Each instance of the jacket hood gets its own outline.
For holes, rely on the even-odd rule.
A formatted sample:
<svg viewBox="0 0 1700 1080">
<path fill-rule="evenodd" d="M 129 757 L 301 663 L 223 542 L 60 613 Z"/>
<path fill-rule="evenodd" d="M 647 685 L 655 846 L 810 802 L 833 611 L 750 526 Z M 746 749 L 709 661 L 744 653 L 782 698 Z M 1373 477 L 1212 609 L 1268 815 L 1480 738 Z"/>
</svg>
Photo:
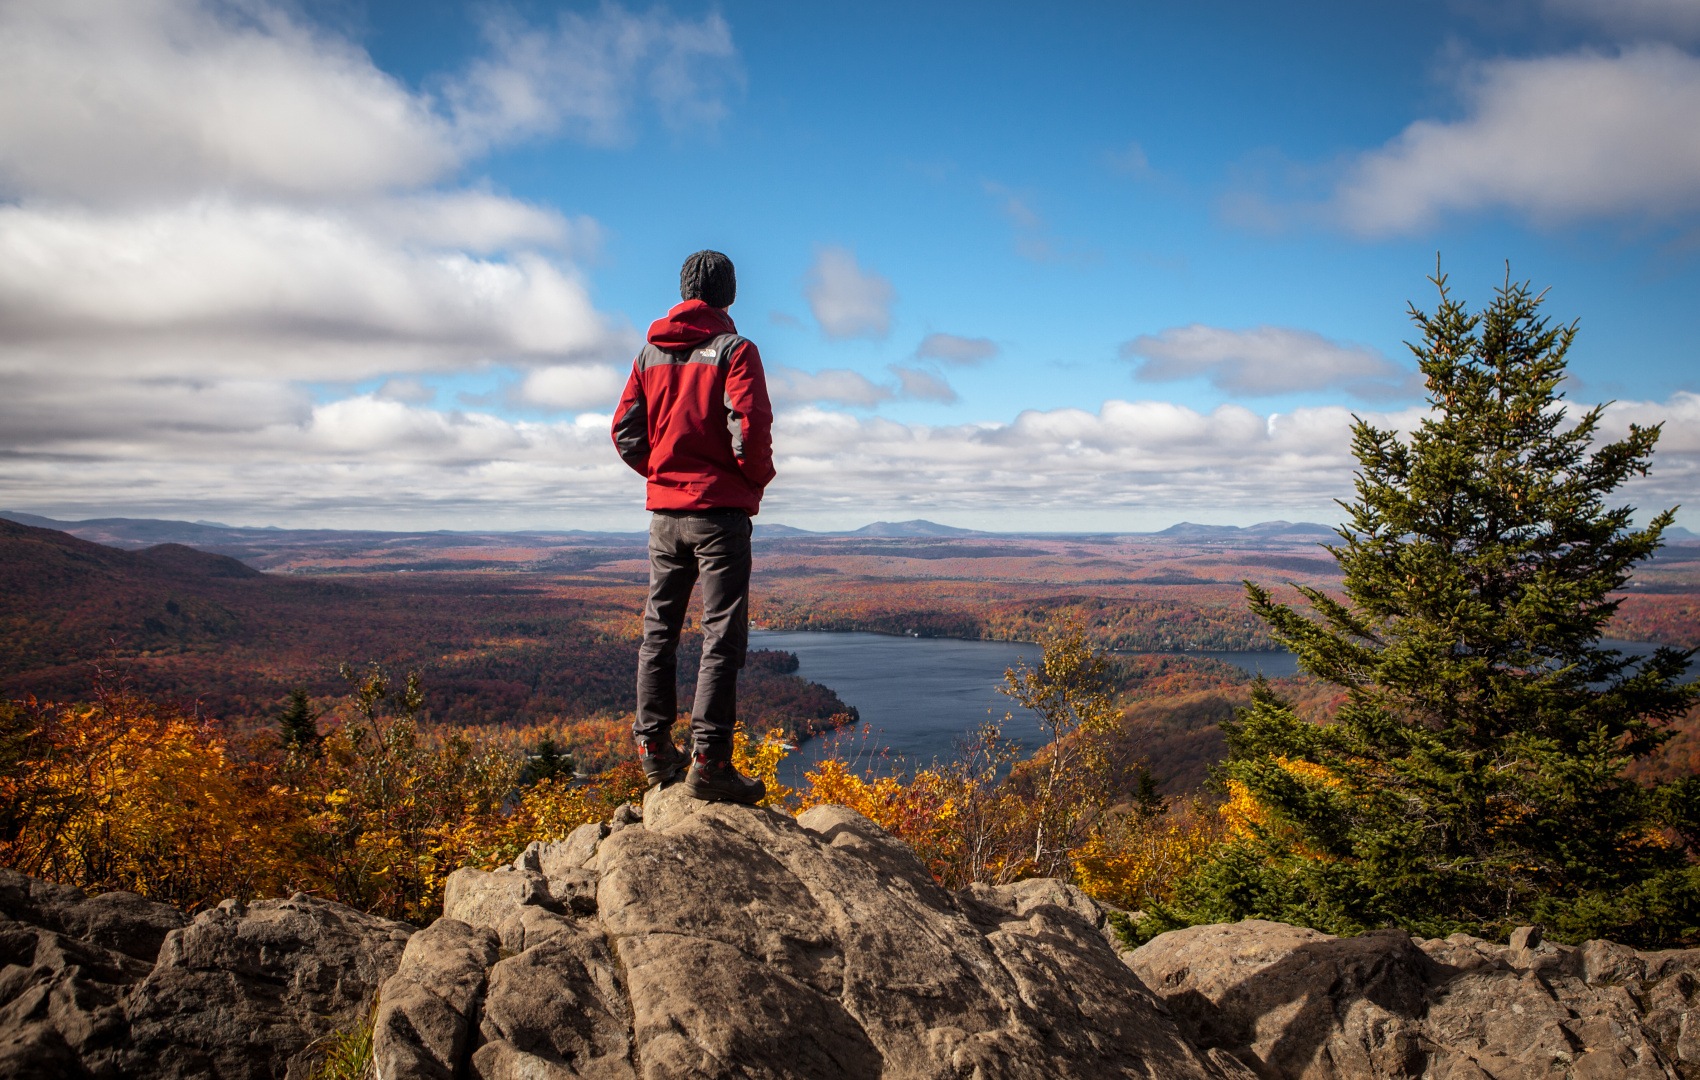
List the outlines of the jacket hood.
<svg viewBox="0 0 1700 1080">
<path fill-rule="evenodd" d="M 652 323 L 647 334 L 647 340 L 658 348 L 672 350 L 694 347 L 720 334 L 735 332 L 736 328 L 731 318 L 724 309 L 712 307 L 699 299 L 683 301 L 671 309 L 666 316 Z"/>
</svg>

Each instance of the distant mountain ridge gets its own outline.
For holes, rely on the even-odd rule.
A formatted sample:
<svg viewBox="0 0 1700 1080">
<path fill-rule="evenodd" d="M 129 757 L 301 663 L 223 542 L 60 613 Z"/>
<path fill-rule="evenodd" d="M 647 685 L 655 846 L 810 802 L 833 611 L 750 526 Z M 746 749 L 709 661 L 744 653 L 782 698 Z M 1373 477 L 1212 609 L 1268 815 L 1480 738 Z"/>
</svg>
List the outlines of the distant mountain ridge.
<svg viewBox="0 0 1700 1080">
<path fill-rule="evenodd" d="M 281 538 L 287 536 L 368 536 L 377 537 L 483 535 L 549 536 L 562 535 L 629 537 L 642 534 L 598 530 L 560 529 L 466 530 L 285 529 L 274 526 L 232 526 L 203 521 L 114 517 L 68 521 L 18 511 L 0 511 L 0 519 L 67 532 L 105 544 L 130 547 L 170 542 L 212 547 L 239 538 Z M 956 538 L 1049 535 L 1044 533 L 985 531 L 952 526 L 920 518 L 894 522 L 882 520 L 851 530 L 809 530 L 757 519 L 754 534 L 763 539 L 842 537 L 862 537 L 880 539 Z M 1286 534 L 1332 535 L 1334 530 L 1321 524 L 1275 521 L 1245 527 L 1180 523 L 1156 534 L 1109 530 L 1081 535 L 1148 535 L 1178 539 L 1201 538 L 1262 538 Z"/>
<path fill-rule="evenodd" d="M 285 529 L 275 526 L 232 526 L 206 521 L 114 517 L 69 521 L 18 511 L 0 511 L 0 519 L 40 528 L 63 531 L 110 546 L 133 548 L 173 543 L 212 550 L 239 540 L 278 540 L 286 538 L 371 536 L 376 537 L 487 535 L 607 537 L 629 541 L 642 533 L 573 529 L 460 530 Z M 1154 532 L 1107 530 L 1077 534 L 1140 536 L 1184 542 L 1287 541 L 1329 541 L 1337 536 L 1333 527 L 1321 523 L 1272 520 L 1245 526 L 1201 524 L 1183 521 Z M 896 522 L 877 521 L 853 530 L 810 530 L 758 519 L 753 530 L 758 540 L 846 537 L 878 539 L 932 539 L 1013 537 L 1054 535 L 1049 533 L 989 531 L 955 527 L 920 518 Z M 1700 533 L 1674 525 L 1664 533 L 1667 542 L 1688 543 L 1700 540 Z"/>
<path fill-rule="evenodd" d="M 1226 525 L 1204 525 L 1183 521 L 1151 535 L 1174 539 L 1199 541 L 1245 539 L 1332 537 L 1338 536 L 1332 527 L 1316 523 L 1273 520 L 1245 527 Z"/>
<path fill-rule="evenodd" d="M 183 580 L 260 578 L 262 573 L 239 560 L 177 543 L 165 543 L 130 552 L 87 541 L 58 530 L 0 518 L 0 578 L 15 600 L 47 589 L 62 588 L 69 582 L 95 581 L 125 577 L 171 585 Z M 12 569 L 22 570 L 13 580 Z"/>
<path fill-rule="evenodd" d="M 103 655 L 116 635 L 138 648 L 170 648 L 228 642 L 242 636 L 252 621 L 243 617 L 241 599 L 275 590 L 280 584 L 239 560 L 173 542 L 130 551 L 93 543 L 67 533 L 0 519 L 0 641 L 0 679 L 29 670 L 83 663 Z"/>
<path fill-rule="evenodd" d="M 912 519 L 900 522 L 878 521 L 845 534 L 855 536 L 903 538 L 922 537 L 955 537 L 996 535 L 973 530 L 943 525 L 923 519 Z"/>
</svg>

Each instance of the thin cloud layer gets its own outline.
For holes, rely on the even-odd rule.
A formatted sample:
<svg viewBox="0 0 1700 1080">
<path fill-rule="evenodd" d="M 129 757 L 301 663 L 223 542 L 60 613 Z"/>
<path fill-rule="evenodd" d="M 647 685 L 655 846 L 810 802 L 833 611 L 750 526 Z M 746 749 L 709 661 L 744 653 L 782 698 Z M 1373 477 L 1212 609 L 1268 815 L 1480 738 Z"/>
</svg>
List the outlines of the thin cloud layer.
<svg viewBox="0 0 1700 1080">
<path fill-rule="evenodd" d="M 18 503 L 64 514 L 234 515 L 284 523 L 519 525 L 605 524 L 629 518 L 643 483 L 619 462 L 609 446 L 606 413 L 544 424 L 472 412 L 443 412 L 365 395 L 326 404 L 259 411 L 246 431 L 115 429 L 40 435 L 28 454 L 12 461 L 8 489 Z M 1202 412 L 1169 403 L 1108 401 L 1098 410 L 1026 411 L 1007 423 L 927 426 L 809 407 L 782 410 L 774 428 L 779 473 L 763 513 L 784 520 L 913 512 L 937 517 L 1001 507 L 1010 527 L 1043 528 L 1048 515 L 1091 508 L 1111 528 L 1114 514 L 1137 511 L 1179 514 L 1277 506 L 1322 508 L 1350 491 L 1354 461 L 1348 452 L 1351 411 L 1337 406 L 1263 415 L 1235 405 Z M 1607 409 L 1604 435 L 1617 438 L 1631 422 L 1667 421 L 1652 476 L 1628 486 L 1624 499 L 1651 510 L 1679 501 L 1700 477 L 1700 395 L 1683 393 L 1663 402 L 1624 402 Z M 1409 432 L 1422 412 L 1364 413 L 1378 425 Z"/>
<path fill-rule="evenodd" d="M 1700 5 L 1690 0 L 1545 0 L 1544 7 L 1550 13 L 1592 26 L 1617 40 L 1648 38 L 1682 41 L 1700 40 Z"/>
<path fill-rule="evenodd" d="M 1415 232 L 1448 213 L 1503 208 L 1541 222 L 1607 217 L 1660 218 L 1700 209 L 1700 59 L 1666 44 L 1645 44 L 1614 53 L 1582 52 L 1568 55 L 1491 61 L 1472 70 L 1463 91 L 1468 113 L 1457 121 L 1418 120 L 1385 146 L 1354 161 L 1333 197 L 1332 210 L 1351 231 L 1372 236 Z"/>
<path fill-rule="evenodd" d="M 892 364 L 889 369 L 899 380 L 899 396 L 909 399 L 945 403 L 955 403 L 958 399 L 958 395 L 945 379 L 938 375 L 924 370 Z"/>
<path fill-rule="evenodd" d="M 1072 262 L 1089 261 L 1097 257 L 1095 253 L 1085 250 L 1066 249 L 1058 240 L 1046 219 L 1032 204 L 1031 197 L 1015 191 L 999 183 L 988 180 L 982 182 L 982 189 L 994 202 L 998 212 L 1010 226 L 1016 253 L 1022 258 L 1038 263 Z"/>
<path fill-rule="evenodd" d="M 1122 358 L 1140 360 L 1134 376 L 1143 381 L 1167 381 L 1204 377 L 1216 388 L 1235 394 L 1262 396 L 1309 390 L 1342 389 L 1361 397 L 1384 398 L 1407 390 L 1405 373 L 1379 352 L 1364 346 L 1336 342 L 1309 330 L 1269 326 L 1236 330 L 1193 324 L 1135 338 L 1119 347 Z"/>
<path fill-rule="evenodd" d="M 924 336 L 915 353 L 917 358 L 934 360 L 947 364 L 966 366 L 975 365 L 996 357 L 1000 351 L 998 345 L 988 338 L 973 338 L 935 332 Z"/>
<path fill-rule="evenodd" d="M 606 5 L 591 15 L 561 10 L 552 27 L 538 28 L 498 10 L 484 24 L 491 53 L 446 87 L 446 95 L 462 142 L 503 142 L 525 137 L 566 133 L 593 143 L 616 143 L 626 138 L 628 117 L 639 100 L 646 99 L 670 128 L 713 126 L 726 115 L 725 97 L 743 82 L 729 25 L 717 12 L 695 22 L 670 19 L 657 10 L 641 15 Z"/>
<path fill-rule="evenodd" d="M 888 368 L 897 379 L 896 385 L 879 383 L 858 372 L 847 369 L 829 369 L 813 372 L 776 364 L 766 370 L 770 395 L 775 405 L 833 405 L 870 409 L 888 402 L 903 400 L 917 400 L 949 403 L 957 400 L 957 396 L 946 380 L 934 373 L 893 364 Z"/>
<path fill-rule="evenodd" d="M 889 279 L 861 266 L 852 252 L 845 248 L 833 246 L 820 249 L 809 272 L 804 292 L 815 318 L 827 337 L 837 339 L 860 338 L 882 339 L 890 333 L 891 308 L 897 296 Z"/>
<path fill-rule="evenodd" d="M 832 404 L 868 408 L 890 400 L 897 395 L 892 388 L 875 382 L 860 373 L 847 369 L 826 369 L 815 373 L 784 366 L 771 366 L 765 371 L 771 398 L 777 404 Z"/>
</svg>

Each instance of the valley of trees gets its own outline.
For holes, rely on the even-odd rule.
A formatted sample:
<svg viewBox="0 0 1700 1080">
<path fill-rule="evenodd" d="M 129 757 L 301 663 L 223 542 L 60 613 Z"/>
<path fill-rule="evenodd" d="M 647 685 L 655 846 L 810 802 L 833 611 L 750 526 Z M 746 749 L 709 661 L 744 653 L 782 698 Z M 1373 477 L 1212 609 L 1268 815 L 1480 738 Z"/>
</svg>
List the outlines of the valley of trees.
<svg viewBox="0 0 1700 1080">
<path fill-rule="evenodd" d="M 433 721 L 458 726 L 551 724 L 616 716 L 631 709 L 641 585 L 577 585 L 510 575 L 465 572 L 308 576 L 263 574 L 234 559 L 173 544 L 131 552 L 0 519 L 0 685 L 0 696 L 81 700 L 97 680 L 246 730 L 266 725 L 285 694 L 302 687 L 316 700 L 340 695 L 339 663 L 378 660 L 395 669 L 418 671 L 431 698 Z M 805 735 L 830 729 L 854 711 L 828 689 L 795 676 L 795 658 L 755 654 L 741 683 L 743 714 L 758 733 L 774 728 Z M 681 699 L 692 694 L 700 636 L 689 632 L 681 646 Z"/>
</svg>

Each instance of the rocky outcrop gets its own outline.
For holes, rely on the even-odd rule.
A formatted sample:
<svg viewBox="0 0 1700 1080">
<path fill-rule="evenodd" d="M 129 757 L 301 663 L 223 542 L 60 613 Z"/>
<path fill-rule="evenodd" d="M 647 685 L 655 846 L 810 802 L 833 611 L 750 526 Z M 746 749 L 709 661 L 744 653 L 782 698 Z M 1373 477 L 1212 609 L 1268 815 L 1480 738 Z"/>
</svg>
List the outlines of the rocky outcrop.
<svg viewBox="0 0 1700 1080">
<path fill-rule="evenodd" d="M 132 1039 L 129 1074 L 176 1078 L 202 1076 L 251 1080 L 301 1074 L 313 1042 L 358 1021 L 385 979 L 395 970 L 412 926 L 360 913 L 344 906 L 300 895 L 243 905 L 230 900 L 199 915 L 190 925 L 167 936 L 151 973 L 132 993 L 126 1007 Z"/>
<path fill-rule="evenodd" d="M 623 1080 L 679 1078 L 1068 1078 L 1491 1080 L 1700 1078 L 1700 952 L 1641 953 L 1602 941 L 1575 948 L 1545 943 L 1529 928 L 1502 946 L 1463 936 L 1428 942 L 1389 930 L 1348 939 L 1258 920 L 1173 931 L 1132 952 L 1119 947 L 1102 908 L 1072 886 L 1046 879 L 946 893 L 907 847 L 849 809 L 820 806 L 796 818 L 761 809 L 696 802 L 675 785 L 561 840 L 530 845 L 511 866 L 492 872 L 464 868 L 449 879 L 443 917 L 423 931 L 302 895 L 244 905 L 229 901 L 192 919 L 127 893 L 92 897 L 0 870 L 0 1077 L 301 1078 L 312 1070 L 325 1036 L 371 1023 L 374 1072 L 381 1080 Z"/>
<path fill-rule="evenodd" d="M 122 892 L 95 897 L 0 869 L 0 1078 L 93 1077 L 211 1077 L 265 1080 L 306 1076 L 315 1040 L 358 1023 L 384 979 L 394 971 L 412 927 L 304 896 L 240 905 L 230 901 L 191 920 L 171 908 Z"/>
<path fill-rule="evenodd" d="M 494 932 L 445 916 L 409 939 L 396 973 L 384 983 L 374 1023 L 374 1063 L 377 1074 L 386 1077 L 406 1076 L 447 1079 L 465 1072 L 487 986 L 489 970 L 499 957 L 498 940 Z"/>
<path fill-rule="evenodd" d="M 94 945 L 151 964 L 168 934 L 190 923 L 188 917 L 168 906 L 154 903 L 128 892 L 114 891 L 91 897 L 74 888 L 27 877 L 8 869 L 0 868 L 0 915 Z"/>
<path fill-rule="evenodd" d="M 590 825 L 559 844 L 533 845 L 508 870 L 456 872 L 445 903 L 445 915 L 494 932 L 511 955 L 492 965 L 471 1074 L 490 1080 L 526 1077 L 1062 1077 L 1220 1077 L 1226 1074 L 1187 1043 L 1159 1004 L 1120 961 L 1103 932 L 1103 912 L 1073 888 L 1049 881 L 955 895 L 940 890 L 912 851 L 851 810 L 821 806 L 794 819 L 776 812 L 692 800 L 677 786 L 649 793 L 639 825 L 627 814 L 606 830 Z"/>
<path fill-rule="evenodd" d="M 1194 927 L 1161 935 L 1126 957 L 1128 964 L 1165 1002 L 1196 1046 L 1230 1053 L 1260 1076 L 1320 1080 L 1418 1077 L 1451 1080 L 1575 1077 L 1579 1080 L 1644 1080 L 1700 1077 L 1700 950 L 1641 953 L 1601 940 L 1576 948 L 1542 942 L 1538 930 L 1525 927 L 1503 946 L 1460 934 L 1443 940 L 1421 940 L 1393 930 L 1344 939 L 1281 924 L 1250 920 L 1241 923 Z"/>
</svg>

